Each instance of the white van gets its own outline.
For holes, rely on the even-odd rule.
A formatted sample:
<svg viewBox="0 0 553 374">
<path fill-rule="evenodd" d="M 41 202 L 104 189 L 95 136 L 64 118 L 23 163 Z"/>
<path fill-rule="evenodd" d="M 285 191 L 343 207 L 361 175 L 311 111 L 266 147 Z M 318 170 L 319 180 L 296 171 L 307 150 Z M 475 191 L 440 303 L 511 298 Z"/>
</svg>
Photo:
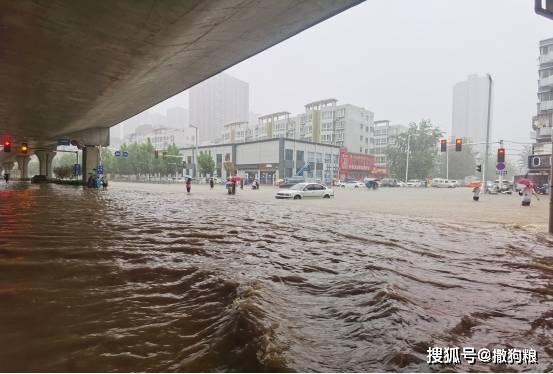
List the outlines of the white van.
<svg viewBox="0 0 553 374">
<path fill-rule="evenodd" d="M 456 185 L 455 181 L 448 180 L 439 178 L 434 178 L 432 181 L 432 185 L 433 187 L 442 188 L 454 188 Z"/>
</svg>

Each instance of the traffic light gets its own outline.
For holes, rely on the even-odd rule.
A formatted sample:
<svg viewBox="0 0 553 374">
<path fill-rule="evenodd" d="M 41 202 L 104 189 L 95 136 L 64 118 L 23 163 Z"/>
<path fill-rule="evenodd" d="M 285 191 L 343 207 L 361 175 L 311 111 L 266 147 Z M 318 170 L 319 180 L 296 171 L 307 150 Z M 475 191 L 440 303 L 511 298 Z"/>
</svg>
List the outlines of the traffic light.
<svg viewBox="0 0 553 374">
<path fill-rule="evenodd" d="M 446 152 L 447 150 L 447 140 L 445 139 L 441 139 L 440 142 L 441 148 L 441 152 Z"/>
<path fill-rule="evenodd" d="M 462 138 L 456 138 L 455 141 L 455 150 L 458 151 L 462 151 Z"/>
<path fill-rule="evenodd" d="M 476 165 L 476 171 L 481 173 L 482 171 L 482 165 Z"/>
<path fill-rule="evenodd" d="M 11 146 L 12 144 L 10 140 L 9 139 L 5 139 L 3 143 L 4 152 L 11 152 Z"/>
<path fill-rule="evenodd" d="M 497 155 L 497 162 L 500 163 L 504 163 L 505 161 L 505 148 L 498 148 Z"/>
<path fill-rule="evenodd" d="M 25 154 L 29 153 L 28 152 L 28 144 L 26 143 L 21 143 L 20 148 L 20 153 Z"/>
<path fill-rule="evenodd" d="M 159 157 L 159 152 L 160 151 L 156 150 L 154 152 L 155 159 L 158 159 Z"/>
</svg>

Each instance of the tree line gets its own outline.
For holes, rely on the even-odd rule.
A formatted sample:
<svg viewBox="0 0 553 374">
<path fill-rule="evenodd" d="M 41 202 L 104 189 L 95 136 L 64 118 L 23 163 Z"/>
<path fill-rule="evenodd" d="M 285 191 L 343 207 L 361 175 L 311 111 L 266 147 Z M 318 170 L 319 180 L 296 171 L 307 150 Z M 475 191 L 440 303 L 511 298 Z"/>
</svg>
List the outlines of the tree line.
<svg viewBox="0 0 553 374">
<path fill-rule="evenodd" d="M 461 180 L 468 176 L 480 176 L 476 171 L 477 156 L 473 146 L 468 144 L 469 140 L 463 139 L 462 151 L 456 151 L 454 146 L 448 145 L 448 155 L 440 150 L 439 142 L 445 133 L 438 127 L 433 125 L 430 120 L 424 119 L 417 123 L 410 123 L 407 131 L 392 137 L 391 143 L 386 150 L 388 166 L 391 177 L 401 180 L 405 180 L 407 152 L 409 147 L 409 166 L 408 179 L 415 179 L 424 180 L 428 178 L 445 178 L 447 165 L 449 163 L 449 179 Z M 488 157 L 487 173 L 487 179 L 493 180 L 497 178 L 495 174 L 496 158 L 491 148 L 492 153 Z M 508 177 L 515 175 L 518 171 L 515 165 L 507 164 Z M 449 161 L 445 162 L 448 156 Z"/>
</svg>

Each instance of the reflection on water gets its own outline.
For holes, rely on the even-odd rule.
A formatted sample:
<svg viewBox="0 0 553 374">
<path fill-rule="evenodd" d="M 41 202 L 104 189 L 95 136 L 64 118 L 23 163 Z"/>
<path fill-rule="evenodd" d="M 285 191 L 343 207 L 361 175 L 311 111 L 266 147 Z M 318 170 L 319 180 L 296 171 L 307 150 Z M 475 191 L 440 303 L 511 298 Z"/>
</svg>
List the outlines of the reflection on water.
<svg viewBox="0 0 553 374">
<path fill-rule="evenodd" d="M 426 365 L 426 349 L 430 346 L 516 347 L 537 349 L 540 363 L 532 371 L 553 370 L 553 241 L 544 236 L 497 226 L 478 227 L 358 213 L 338 216 L 321 211 L 290 210 L 293 204 L 265 204 L 243 201 L 237 207 L 232 198 L 212 200 L 199 196 L 155 192 L 134 192 L 129 190 L 89 191 L 77 187 L 13 185 L 0 187 L 0 370 L 5 371 L 228 371 L 363 371 L 386 370 L 419 371 L 442 370 Z M 473 368 L 482 372 L 501 368 L 483 365 Z M 511 372 L 524 367 L 508 367 Z"/>
</svg>

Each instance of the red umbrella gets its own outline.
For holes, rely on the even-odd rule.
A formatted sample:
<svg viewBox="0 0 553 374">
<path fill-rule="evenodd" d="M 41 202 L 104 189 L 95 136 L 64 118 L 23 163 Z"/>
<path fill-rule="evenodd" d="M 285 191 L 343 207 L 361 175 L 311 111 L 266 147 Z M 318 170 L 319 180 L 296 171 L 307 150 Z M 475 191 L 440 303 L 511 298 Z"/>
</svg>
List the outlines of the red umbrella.
<svg viewBox="0 0 553 374">
<path fill-rule="evenodd" d="M 517 184 L 518 184 L 526 186 L 532 188 L 534 187 L 534 182 L 531 180 L 527 178 L 523 178 L 519 180 L 518 179 Z"/>
<path fill-rule="evenodd" d="M 236 182 L 240 182 L 241 178 L 240 176 L 232 176 L 230 177 L 231 181 Z"/>
</svg>

